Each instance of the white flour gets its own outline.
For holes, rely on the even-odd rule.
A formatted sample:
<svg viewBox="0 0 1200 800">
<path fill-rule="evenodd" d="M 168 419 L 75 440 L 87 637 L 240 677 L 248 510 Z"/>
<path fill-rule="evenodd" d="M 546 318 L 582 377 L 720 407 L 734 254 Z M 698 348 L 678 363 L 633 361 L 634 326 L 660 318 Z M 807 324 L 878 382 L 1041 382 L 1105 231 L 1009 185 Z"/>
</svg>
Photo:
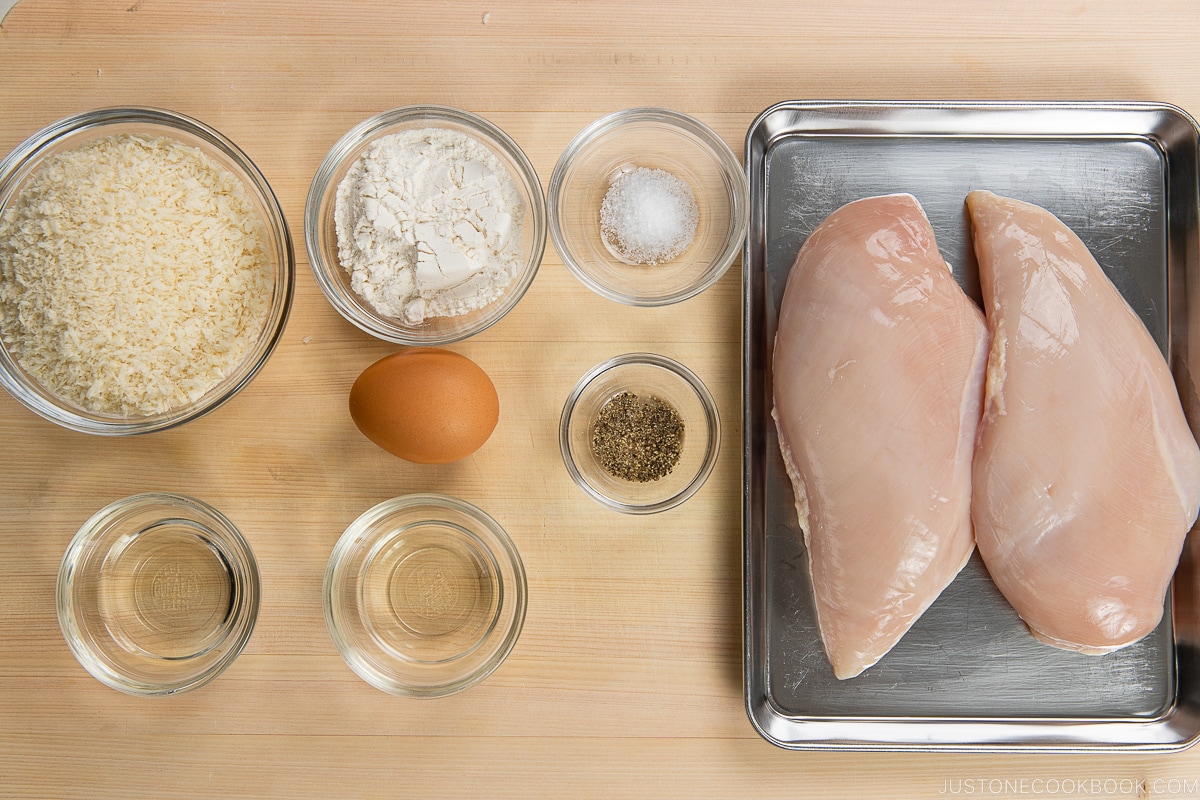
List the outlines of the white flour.
<svg viewBox="0 0 1200 800">
<path fill-rule="evenodd" d="M 390 134 L 372 143 L 352 166 L 338 186 L 335 204 L 335 225 L 340 263 L 351 276 L 351 287 L 379 313 L 415 325 L 432 316 L 455 316 L 485 307 L 499 298 L 520 267 L 524 207 L 517 186 L 499 158 L 478 140 L 456 131 L 436 127 Z"/>
</svg>

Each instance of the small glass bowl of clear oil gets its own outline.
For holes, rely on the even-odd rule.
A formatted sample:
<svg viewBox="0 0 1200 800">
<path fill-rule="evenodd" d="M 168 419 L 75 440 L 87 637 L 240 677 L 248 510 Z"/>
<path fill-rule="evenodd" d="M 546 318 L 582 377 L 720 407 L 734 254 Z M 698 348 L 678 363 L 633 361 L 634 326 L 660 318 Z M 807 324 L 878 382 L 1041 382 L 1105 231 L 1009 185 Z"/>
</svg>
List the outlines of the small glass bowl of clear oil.
<svg viewBox="0 0 1200 800">
<path fill-rule="evenodd" d="M 259 606 L 260 578 L 251 548 L 231 521 L 208 504 L 179 494 L 147 493 L 121 499 L 96 512 L 75 535 L 62 560 L 57 583 L 57 609 L 61 630 L 72 652 L 89 673 L 108 686 L 135 695 L 169 695 L 199 688 L 224 671 L 243 649 L 254 627 Z"/>
<path fill-rule="evenodd" d="M 346 663 L 367 683 L 386 692 L 411 697 L 434 698 L 456 693 L 480 682 L 500 666 L 514 646 L 524 623 L 527 588 L 524 568 L 514 543 L 494 519 L 472 504 L 446 495 L 416 494 L 385 500 L 362 514 L 345 530 L 331 554 L 324 580 L 324 610 L 329 633 Z"/>
</svg>

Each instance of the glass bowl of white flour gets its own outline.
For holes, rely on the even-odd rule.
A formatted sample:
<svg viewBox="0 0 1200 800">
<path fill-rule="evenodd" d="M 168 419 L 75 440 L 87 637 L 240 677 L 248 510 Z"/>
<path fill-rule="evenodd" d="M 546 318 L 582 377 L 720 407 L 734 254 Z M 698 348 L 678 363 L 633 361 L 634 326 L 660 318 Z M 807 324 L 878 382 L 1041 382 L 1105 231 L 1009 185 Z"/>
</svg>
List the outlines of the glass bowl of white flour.
<svg viewBox="0 0 1200 800">
<path fill-rule="evenodd" d="M 445 106 L 423 105 L 396 108 L 365 120 L 346 133 L 327 154 L 311 184 L 305 212 L 305 239 L 310 265 L 324 294 L 339 313 L 359 328 L 383 340 L 410 345 L 444 344 L 467 338 L 495 324 L 517 304 L 535 278 L 545 248 L 546 228 L 544 196 L 536 172 L 517 144 L 498 127 L 475 114 Z"/>
</svg>

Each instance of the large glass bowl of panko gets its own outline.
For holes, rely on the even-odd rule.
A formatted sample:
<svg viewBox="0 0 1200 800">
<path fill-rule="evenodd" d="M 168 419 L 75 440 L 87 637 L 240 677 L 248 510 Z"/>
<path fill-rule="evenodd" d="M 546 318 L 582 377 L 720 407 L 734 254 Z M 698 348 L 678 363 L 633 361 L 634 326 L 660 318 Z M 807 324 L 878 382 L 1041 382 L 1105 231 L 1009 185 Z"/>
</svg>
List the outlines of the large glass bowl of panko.
<svg viewBox="0 0 1200 800">
<path fill-rule="evenodd" d="M 547 234 L 544 198 L 539 180 L 528 158 L 504 131 L 478 115 L 446 106 L 421 105 L 396 108 L 365 120 L 346 133 L 329 151 L 312 180 L 305 211 L 305 238 L 310 264 L 319 286 L 337 311 L 357 327 L 383 340 L 408 345 L 438 345 L 461 340 L 491 327 L 516 306 L 534 279 L 541 262 Z"/>
<path fill-rule="evenodd" d="M 0 384 L 28 409 L 65 428 L 97 435 L 139 434 L 174 427 L 215 409 L 245 387 L 264 364 L 282 335 L 294 291 L 294 252 L 283 213 L 266 179 L 244 152 L 222 134 L 195 119 L 160 109 L 129 107 L 87 111 L 55 122 L 17 146 L 0 164 Z"/>
</svg>

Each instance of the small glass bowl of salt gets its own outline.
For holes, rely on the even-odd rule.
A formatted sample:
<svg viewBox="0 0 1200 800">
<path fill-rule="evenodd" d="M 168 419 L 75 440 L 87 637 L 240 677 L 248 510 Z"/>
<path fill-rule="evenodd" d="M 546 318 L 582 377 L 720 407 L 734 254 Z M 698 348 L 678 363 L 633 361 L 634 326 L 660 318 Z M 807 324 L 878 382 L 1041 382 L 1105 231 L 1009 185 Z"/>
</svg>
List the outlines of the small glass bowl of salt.
<svg viewBox="0 0 1200 800">
<path fill-rule="evenodd" d="M 602 296 L 631 306 L 659 306 L 675 303 L 697 295 L 722 278 L 742 249 L 748 224 L 748 186 L 742 163 L 715 131 L 688 115 L 666 109 L 634 108 L 607 115 L 583 129 L 565 149 L 549 181 L 547 208 L 551 238 L 564 264 L 585 285 Z"/>
</svg>

